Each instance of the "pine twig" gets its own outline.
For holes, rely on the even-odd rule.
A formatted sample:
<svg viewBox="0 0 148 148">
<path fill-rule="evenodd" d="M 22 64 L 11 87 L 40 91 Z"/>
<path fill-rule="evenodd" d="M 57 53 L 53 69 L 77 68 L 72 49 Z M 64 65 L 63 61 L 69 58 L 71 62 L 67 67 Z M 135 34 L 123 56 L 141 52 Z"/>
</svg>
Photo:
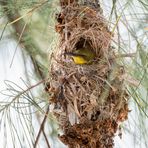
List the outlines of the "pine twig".
<svg viewBox="0 0 148 148">
<path fill-rule="evenodd" d="M 34 144 L 34 148 L 38 147 L 37 146 L 37 144 L 38 142 L 42 131 L 44 131 L 44 126 L 49 112 L 49 105 L 48 107 L 45 114 L 44 118 L 42 122 L 37 136 Z M 45 135 L 44 137 L 46 137 Z M 44 135 L 44 132 L 43 133 Z M 45 139 L 46 141 L 46 138 Z M 49 146 L 49 148 L 50 148 L 50 147 Z"/>
</svg>

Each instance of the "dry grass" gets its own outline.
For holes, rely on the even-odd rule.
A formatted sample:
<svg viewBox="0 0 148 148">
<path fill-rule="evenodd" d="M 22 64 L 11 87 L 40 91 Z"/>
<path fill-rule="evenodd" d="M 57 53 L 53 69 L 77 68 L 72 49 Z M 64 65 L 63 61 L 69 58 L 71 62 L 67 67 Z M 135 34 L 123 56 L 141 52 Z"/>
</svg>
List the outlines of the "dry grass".
<svg viewBox="0 0 148 148">
<path fill-rule="evenodd" d="M 71 148 L 81 147 L 90 148 L 110 148 L 114 146 L 113 138 L 118 128 L 119 123 L 127 119 L 128 111 L 128 96 L 125 90 L 124 82 L 122 78 L 125 73 L 123 66 L 117 63 L 113 49 L 111 46 L 112 33 L 108 30 L 108 25 L 102 14 L 89 7 L 76 5 L 68 5 L 62 9 L 61 13 L 57 15 L 58 24 L 56 26 L 56 31 L 60 33 L 61 39 L 59 46 L 52 56 L 52 63 L 50 69 L 50 84 L 48 90 L 50 94 L 50 102 L 55 105 L 54 112 L 58 119 L 61 127 L 65 134 L 59 137 L 63 142 Z M 65 56 L 64 52 L 76 50 L 84 46 L 94 51 L 96 56 L 92 64 L 88 65 L 75 65 L 69 56 Z"/>
</svg>

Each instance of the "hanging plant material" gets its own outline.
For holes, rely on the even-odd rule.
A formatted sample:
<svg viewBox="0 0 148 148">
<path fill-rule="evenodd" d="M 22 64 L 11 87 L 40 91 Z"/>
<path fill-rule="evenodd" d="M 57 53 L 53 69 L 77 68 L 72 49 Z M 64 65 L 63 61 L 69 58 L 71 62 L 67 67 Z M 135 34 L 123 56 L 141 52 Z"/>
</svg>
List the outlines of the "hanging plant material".
<svg viewBox="0 0 148 148">
<path fill-rule="evenodd" d="M 60 127 L 63 131 L 63 135 L 58 136 L 61 141 L 70 148 L 112 148 L 114 145 L 113 139 L 119 127 L 120 123 L 127 119 L 128 111 L 129 113 L 128 104 L 128 95 L 125 88 L 124 81 L 122 78 L 125 73 L 124 67 L 117 63 L 113 48 L 112 49 L 111 43 L 113 35 L 108 28 L 108 23 L 103 16 L 102 11 L 99 4 L 85 2 L 84 4 L 74 0 L 68 1 L 61 0 L 61 12 L 55 16 L 58 22 L 55 28 L 60 35 L 60 41 L 58 46 L 51 56 L 51 64 L 49 70 L 49 80 L 48 91 L 50 95 L 50 101 L 54 106 L 53 111 L 59 122 Z"/>
</svg>

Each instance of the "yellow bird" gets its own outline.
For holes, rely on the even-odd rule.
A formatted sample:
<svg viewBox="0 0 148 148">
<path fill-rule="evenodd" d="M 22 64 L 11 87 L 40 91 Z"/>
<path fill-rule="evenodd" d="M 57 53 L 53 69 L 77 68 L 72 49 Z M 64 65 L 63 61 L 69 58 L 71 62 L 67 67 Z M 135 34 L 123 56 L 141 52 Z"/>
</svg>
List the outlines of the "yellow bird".
<svg viewBox="0 0 148 148">
<path fill-rule="evenodd" d="M 65 52 L 65 54 L 71 56 L 72 57 L 74 62 L 75 62 L 75 64 L 83 65 L 84 64 L 89 64 L 94 60 L 95 56 L 95 54 L 93 50 L 83 47 L 82 48 L 74 50 L 75 51 L 69 52 Z"/>
</svg>

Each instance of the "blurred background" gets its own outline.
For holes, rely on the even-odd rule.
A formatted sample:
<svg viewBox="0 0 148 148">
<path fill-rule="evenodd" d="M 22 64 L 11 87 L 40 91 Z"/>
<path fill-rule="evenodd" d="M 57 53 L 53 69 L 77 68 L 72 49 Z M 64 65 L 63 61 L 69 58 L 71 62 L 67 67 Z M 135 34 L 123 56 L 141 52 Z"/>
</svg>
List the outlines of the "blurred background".
<svg viewBox="0 0 148 148">
<path fill-rule="evenodd" d="M 35 147 L 40 148 L 67 148 L 57 138 L 58 134 L 62 132 L 58 129 L 58 124 L 51 112 L 51 106 L 49 106 L 48 97 L 44 89 L 45 85 L 44 84 L 48 77 L 48 71 L 50 63 L 50 53 L 58 47 L 58 35 L 55 31 L 55 17 L 56 13 L 60 12 L 59 1 L 55 0 L 1 0 L 0 3 L 0 145 L 4 148 L 31 148 Z M 148 143 L 147 139 L 148 135 L 148 90 L 148 49 L 148 0 L 109 0 L 100 0 L 101 8 L 102 7 L 104 16 L 108 22 L 109 28 L 114 34 L 113 42 L 112 44 L 118 53 L 125 54 L 134 54 L 134 58 L 133 56 L 122 58 L 120 62 L 124 65 L 128 74 L 128 79 L 125 83 L 127 86 L 127 90 L 130 95 L 129 107 L 130 109 L 128 120 L 120 125 L 121 131 L 115 136 L 115 148 L 148 148 Z"/>
</svg>

